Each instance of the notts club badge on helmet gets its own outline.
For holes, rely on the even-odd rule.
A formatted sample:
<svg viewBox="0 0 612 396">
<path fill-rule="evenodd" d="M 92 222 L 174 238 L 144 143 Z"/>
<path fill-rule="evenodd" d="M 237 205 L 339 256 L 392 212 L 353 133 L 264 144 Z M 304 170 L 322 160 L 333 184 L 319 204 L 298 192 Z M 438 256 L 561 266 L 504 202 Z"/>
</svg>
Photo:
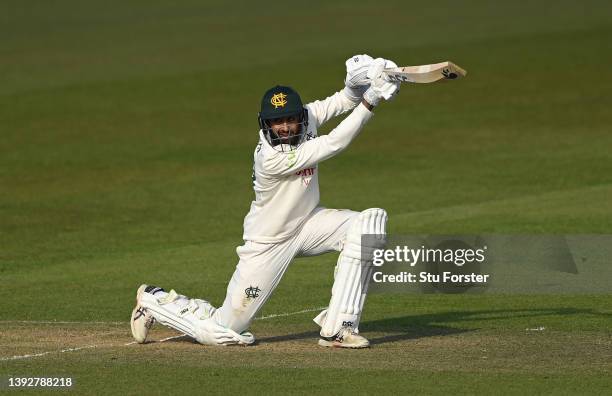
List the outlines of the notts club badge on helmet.
<svg viewBox="0 0 612 396">
<path fill-rule="evenodd" d="M 261 108 L 258 119 L 260 127 L 269 143 L 274 147 L 278 147 L 282 151 L 298 146 L 302 141 L 308 125 L 308 115 L 306 110 L 298 93 L 290 87 L 277 85 L 265 92 L 261 102 Z M 295 116 L 299 123 L 298 130 L 294 131 L 288 136 L 279 136 L 272 130 L 271 125 L 272 120 L 282 119 Z"/>
<path fill-rule="evenodd" d="M 273 95 L 270 101 L 272 105 L 276 108 L 283 107 L 287 104 L 287 99 L 286 101 L 287 96 L 285 93 L 281 92 Z"/>
<path fill-rule="evenodd" d="M 276 86 L 266 91 L 262 99 L 260 115 L 262 120 L 268 120 L 292 116 L 299 116 L 303 110 L 303 105 L 300 97 L 298 93 L 290 87 L 284 86 Z"/>
</svg>

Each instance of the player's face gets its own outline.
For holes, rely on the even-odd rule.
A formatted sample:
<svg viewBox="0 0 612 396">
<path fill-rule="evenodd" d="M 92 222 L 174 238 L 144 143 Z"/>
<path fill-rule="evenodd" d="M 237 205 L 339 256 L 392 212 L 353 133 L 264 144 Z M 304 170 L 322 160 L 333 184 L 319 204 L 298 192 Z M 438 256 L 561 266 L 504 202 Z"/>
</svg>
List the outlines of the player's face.
<svg viewBox="0 0 612 396">
<path fill-rule="evenodd" d="M 280 138 L 282 143 L 289 143 L 289 139 L 299 133 L 300 122 L 298 116 L 289 116 L 291 117 L 286 117 L 269 120 L 269 124 L 273 132 Z"/>
</svg>

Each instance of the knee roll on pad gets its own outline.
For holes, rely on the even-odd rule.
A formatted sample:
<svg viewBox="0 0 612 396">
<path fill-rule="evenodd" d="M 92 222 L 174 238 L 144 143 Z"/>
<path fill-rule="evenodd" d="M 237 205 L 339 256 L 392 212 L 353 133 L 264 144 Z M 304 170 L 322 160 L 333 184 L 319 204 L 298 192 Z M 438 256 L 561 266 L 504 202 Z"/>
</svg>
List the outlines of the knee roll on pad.
<svg viewBox="0 0 612 396">
<path fill-rule="evenodd" d="M 372 260 L 374 250 L 384 247 L 386 240 L 386 230 L 387 214 L 384 209 L 376 208 L 373 208 L 362 211 L 358 216 L 347 232 L 346 239 L 342 253 L 345 257 L 349 257 L 368 262 Z"/>
</svg>

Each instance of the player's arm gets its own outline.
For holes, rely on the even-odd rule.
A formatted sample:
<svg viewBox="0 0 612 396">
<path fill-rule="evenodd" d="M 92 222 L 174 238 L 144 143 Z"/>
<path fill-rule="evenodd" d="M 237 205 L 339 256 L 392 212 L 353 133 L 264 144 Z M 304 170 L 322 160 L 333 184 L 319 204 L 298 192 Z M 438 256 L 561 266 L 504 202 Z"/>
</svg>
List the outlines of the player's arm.
<svg viewBox="0 0 612 396">
<path fill-rule="evenodd" d="M 317 100 L 306 105 L 308 108 L 317 128 L 326 122 L 335 117 L 345 113 L 355 108 L 360 103 L 361 97 L 357 92 L 351 92 L 347 87 L 322 100 Z"/>
</svg>

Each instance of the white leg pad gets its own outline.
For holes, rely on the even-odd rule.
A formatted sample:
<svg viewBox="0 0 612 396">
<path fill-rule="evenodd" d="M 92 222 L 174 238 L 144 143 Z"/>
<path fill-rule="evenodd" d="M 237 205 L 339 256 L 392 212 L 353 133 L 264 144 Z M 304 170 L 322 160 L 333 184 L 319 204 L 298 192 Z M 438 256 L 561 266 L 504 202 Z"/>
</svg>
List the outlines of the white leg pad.
<svg viewBox="0 0 612 396">
<path fill-rule="evenodd" d="M 153 295 L 149 293 L 143 293 L 141 299 L 141 303 L 154 317 L 158 322 L 181 332 L 191 337 L 196 338 L 196 332 L 197 322 L 200 317 L 205 317 L 207 312 L 214 312 L 215 308 L 203 300 L 191 300 L 184 296 L 178 294 L 173 290 L 161 298 L 157 298 Z"/>
<path fill-rule="evenodd" d="M 371 268 L 373 250 L 384 246 L 386 239 L 386 230 L 387 213 L 382 209 L 375 208 L 362 211 L 347 233 L 346 240 L 337 264 L 331 299 L 328 308 L 322 312 L 313 320 L 321 326 L 321 335 L 327 337 L 335 335 L 342 327 L 349 327 L 357 331 L 357 329 L 367 294 L 367 290 Z M 362 238 L 363 234 L 368 237 Z"/>
<path fill-rule="evenodd" d="M 238 334 L 230 329 L 225 328 L 215 323 L 211 318 L 216 309 L 207 301 L 199 299 L 190 299 L 172 290 L 160 299 L 149 293 L 144 293 L 140 300 L 141 305 L 149 311 L 158 322 L 181 332 L 193 338 L 200 343 L 216 345 L 245 344 L 250 344 L 254 342 L 254 337 L 249 333 Z"/>
</svg>

